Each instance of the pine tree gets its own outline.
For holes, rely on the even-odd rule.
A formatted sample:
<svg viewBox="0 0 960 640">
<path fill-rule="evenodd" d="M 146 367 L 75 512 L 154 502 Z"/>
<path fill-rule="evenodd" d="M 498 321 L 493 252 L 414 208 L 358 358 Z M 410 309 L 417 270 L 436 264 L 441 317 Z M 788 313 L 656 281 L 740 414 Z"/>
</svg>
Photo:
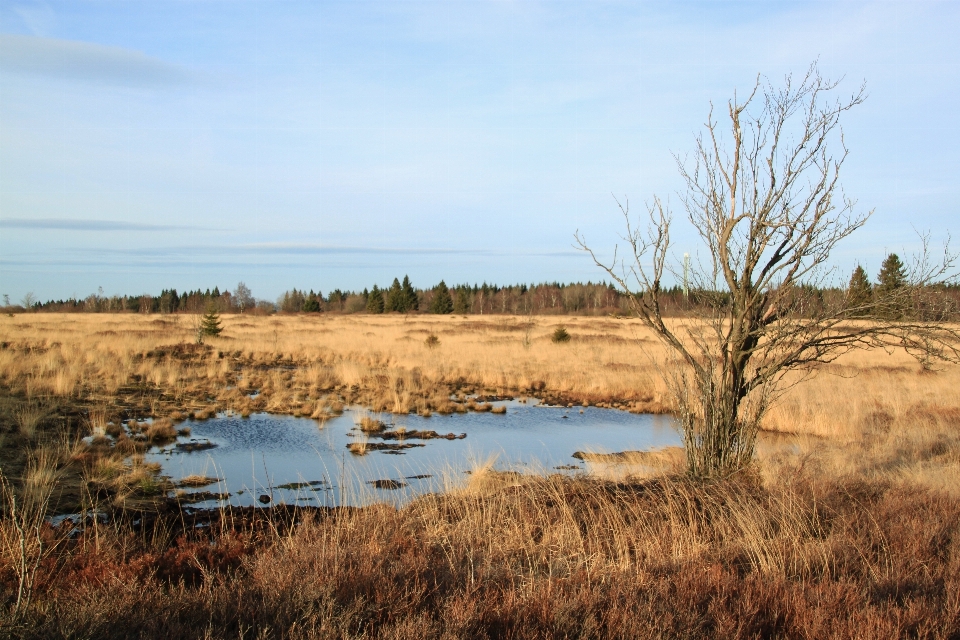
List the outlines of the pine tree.
<svg viewBox="0 0 960 640">
<path fill-rule="evenodd" d="M 410 281 L 409 277 L 405 274 L 401 287 L 403 294 L 405 303 L 406 311 L 415 311 L 419 310 L 419 302 L 418 297 Z"/>
<path fill-rule="evenodd" d="M 377 314 L 382 314 L 385 310 L 385 303 L 383 294 L 376 284 L 369 293 L 367 299 L 367 304 L 366 309 L 368 313 Z"/>
<path fill-rule="evenodd" d="M 434 289 L 434 296 L 430 308 L 430 312 L 436 314 L 448 314 L 453 312 L 453 303 L 447 286 L 443 280 Z"/>
<path fill-rule="evenodd" d="M 862 266 L 858 265 L 852 274 L 848 285 L 847 304 L 855 317 L 864 317 L 869 315 L 868 308 L 872 302 L 873 298 L 872 286 L 865 271 Z"/>
<path fill-rule="evenodd" d="M 384 312 L 394 312 L 404 313 L 406 310 L 405 300 L 400 282 L 396 277 L 390 288 L 386 293 L 385 298 L 385 305 Z"/>
</svg>

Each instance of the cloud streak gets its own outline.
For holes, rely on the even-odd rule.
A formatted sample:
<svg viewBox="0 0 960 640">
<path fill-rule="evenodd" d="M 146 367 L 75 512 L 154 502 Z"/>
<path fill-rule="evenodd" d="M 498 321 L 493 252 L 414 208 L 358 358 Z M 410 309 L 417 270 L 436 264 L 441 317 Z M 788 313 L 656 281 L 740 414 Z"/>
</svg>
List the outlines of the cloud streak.
<svg viewBox="0 0 960 640">
<path fill-rule="evenodd" d="M 272 254 L 309 255 L 342 254 L 372 254 L 425 255 L 469 254 L 484 255 L 493 255 L 491 251 L 483 249 L 433 248 L 403 248 L 351 246 L 339 246 L 305 243 L 293 243 L 277 242 L 275 243 L 255 243 L 240 245 L 237 249 L 250 252 Z"/>
<path fill-rule="evenodd" d="M 144 247 L 133 249 L 102 248 L 94 249 L 75 248 L 68 250 L 71 255 L 66 257 L 61 250 L 57 256 L 32 254 L 28 257 L 7 256 L 0 259 L 0 265 L 10 266 L 45 265 L 61 265 L 80 266 L 85 265 L 148 264 L 169 265 L 182 264 L 216 266 L 244 264 L 262 266 L 299 264 L 306 257 L 340 257 L 351 262 L 343 263 L 358 266 L 351 257 L 367 258 L 371 256 L 395 256 L 399 258 L 445 258 L 451 255 L 460 255 L 467 259 L 488 259 L 512 257 L 568 259 L 581 254 L 573 250 L 510 250 L 439 248 L 414 248 L 398 249 L 372 246 L 368 247 L 356 246 L 299 245 L 283 243 L 263 243 L 265 244 Z"/>
<path fill-rule="evenodd" d="M 35 219 L 15 218 L 0 219 L 0 228 L 15 229 L 93 231 L 166 231 L 189 230 L 210 230 L 209 228 L 192 226 L 174 225 L 160 225 L 108 220 L 44 218 Z"/>
<path fill-rule="evenodd" d="M 0 70 L 6 72 L 129 86 L 168 86 L 190 83 L 193 75 L 186 69 L 149 56 L 141 52 L 128 49 L 85 42 L 14 34 L 0 34 Z"/>
</svg>

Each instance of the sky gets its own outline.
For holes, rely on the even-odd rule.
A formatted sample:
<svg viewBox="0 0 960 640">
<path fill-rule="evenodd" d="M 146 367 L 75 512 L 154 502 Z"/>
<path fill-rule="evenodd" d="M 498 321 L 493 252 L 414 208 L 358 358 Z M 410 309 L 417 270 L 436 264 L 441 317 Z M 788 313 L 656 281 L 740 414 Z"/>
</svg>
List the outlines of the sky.
<svg viewBox="0 0 960 640">
<path fill-rule="evenodd" d="M 328 2 L 245 1 L 29 2 L 6 0 L 0 4 L 0 292 L 15 302 L 30 292 L 40 299 L 126 294 L 248 285 L 258 298 L 273 299 L 287 289 L 360 289 L 408 275 L 417 287 L 466 282 L 600 281 L 604 274 L 572 242 L 577 230 L 606 257 L 624 229 L 615 196 L 637 213 L 656 195 L 671 203 L 675 214 L 674 249 L 677 254 L 703 252 L 680 207 L 681 182 L 674 157 L 690 153 L 710 109 L 751 90 L 759 74 L 778 86 L 787 73 L 802 74 L 813 61 L 848 94 L 866 81 L 868 99 L 842 121 L 849 154 L 840 181 L 861 212 L 874 211 L 869 223 L 834 251 L 832 262 L 845 277 L 859 262 L 875 277 L 886 254 L 916 252 L 919 233 L 929 232 L 935 244 L 960 231 L 960 127 L 956 110 L 960 97 L 960 2 L 897 1 L 613 2 L 404 0 Z"/>
</svg>

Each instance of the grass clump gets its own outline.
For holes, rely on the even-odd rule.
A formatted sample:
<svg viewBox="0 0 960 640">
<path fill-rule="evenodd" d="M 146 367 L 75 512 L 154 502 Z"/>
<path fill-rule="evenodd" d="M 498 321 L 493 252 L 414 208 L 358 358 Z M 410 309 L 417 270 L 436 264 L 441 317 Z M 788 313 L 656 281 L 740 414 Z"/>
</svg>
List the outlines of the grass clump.
<svg viewBox="0 0 960 640">
<path fill-rule="evenodd" d="M 47 416 L 47 411 L 39 404 L 35 402 L 26 402 L 20 404 L 15 411 L 15 417 L 18 429 L 21 435 L 27 439 L 32 440 L 36 437 L 38 428 L 43 421 Z"/>
<path fill-rule="evenodd" d="M 375 433 L 383 431 L 386 427 L 386 424 L 382 421 L 366 413 L 360 413 L 355 420 L 355 424 L 359 430 L 365 433 Z"/>
<path fill-rule="evenodd" d="M 174 440 L 177 436 L 178 432 L 172 421 L 168 418 L 164 418 L 155 420 L 147 425 L 142 432 L 149 443 L 162 443 Z"/>
<path fill-rule="evenodd" d="M 198 488 L 211 485 L 220 481 L 218 478 L 205 476 L 200 474 L 192 474 L 181 479 L 177 484 L 178 487 Z"/>
<path fill-rule="evenodd" d="M 357 456 L 363 456 L 367 454 L 370 448 L 369 445 L 369 440 L 366 435 L 362 435 L 358 440 L 347 444 L 347 448 L 350 453 Z"/>
</svg>

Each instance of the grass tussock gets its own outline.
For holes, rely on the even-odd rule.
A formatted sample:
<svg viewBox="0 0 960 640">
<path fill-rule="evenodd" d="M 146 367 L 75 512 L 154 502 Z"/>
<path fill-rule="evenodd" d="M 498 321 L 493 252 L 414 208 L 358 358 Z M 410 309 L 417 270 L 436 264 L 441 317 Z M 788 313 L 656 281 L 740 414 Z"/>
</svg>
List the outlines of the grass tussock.
<svg viewBox="0 0 960 640">
<path fill-rule="evenodd" d="M 40 423 L 48 416 L 48 411 L 38 403 L 34 402 L 24 402 L 19 405 L 15 411 L 16 422 L 19 433 L 25 438 L 32 441 L 36 436 L 37 430 Z"/>
<path fill-rule="evenodd" d="M 208 486 L 219 482 L 220 480 L 215 477 L 210 477 L 198 474 L 192 474 L 184 477 L 178 481 L 177 486 L 182 487 L 196 488 Z"/>
</svg>

